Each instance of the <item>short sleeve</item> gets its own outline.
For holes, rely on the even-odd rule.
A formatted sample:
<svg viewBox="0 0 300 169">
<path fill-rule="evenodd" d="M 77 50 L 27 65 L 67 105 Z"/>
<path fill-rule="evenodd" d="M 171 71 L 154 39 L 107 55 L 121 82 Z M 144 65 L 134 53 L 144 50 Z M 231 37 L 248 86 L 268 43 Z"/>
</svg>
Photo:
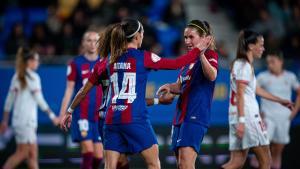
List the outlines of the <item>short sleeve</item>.
<svg viewBox="0 0 300 169">
<path fill-rule="evenodd" d="M 300 85 L 298 80 L 295 74 L 293 72 L 291 75 L 291 79 L 292 87 L 294 90 L 298 90 L 300 87 Z"/>
<path fill-rule="evenodd" d="M 205 55 L 206 58 L 210 64 L 211 65 L 217 69 L 218 71 L 218 55 L 215 51 L 211 50 L 207 50 L 204 55 Z"/>
<path fill-rule="evenodd" d="M 251 66 L 248 62 L 244 61 L 245 62 L 241 61 L 235 61 L 233 69 L 235 78 L 236 80 L 236 82 L 241 82 L 247 84 L 251 81 L 253 74 Z"/>
<path fill-rule="evenodd" d="M 74 61 L 73 61 L 69 63 L 67 69 L 67 80 L 71 81 L 75 81 L 76 79 L 76 65 Z"/>
</svg>

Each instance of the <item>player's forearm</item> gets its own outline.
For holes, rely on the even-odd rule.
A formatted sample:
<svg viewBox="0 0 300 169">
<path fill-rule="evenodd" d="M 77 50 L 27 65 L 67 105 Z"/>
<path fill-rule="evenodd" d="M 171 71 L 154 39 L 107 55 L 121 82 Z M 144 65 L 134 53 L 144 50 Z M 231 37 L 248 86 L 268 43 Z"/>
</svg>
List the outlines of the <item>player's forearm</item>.
<svg viewBox="0 0 300 169">
<path fill-rule="evenodd" d="M 64 97 L 61 104 L 60 115 L 60 116 L 64 114 L 66 111 L 69 104 L 70 103 L 73 92 L 73 89 L 67 89 L 65 93 Z"/>
<path fill-rule="evenodd" d="M 245 116 L 244 109 L 244 93 L 240 93 L 238 92 L 236 96 L 237 101 L 237 105 L 238 117 L 243 117 Z"/>
<path fill-rule="evenodd" d="M 203 53 L 200 57 L 202 67 L 204 75 L 205 75 L 205 77 L 211 81 L 214 81 L 215 80 L 217 76 L 217 72 L 216 68 L 211 65 L 208 61 L 204 55 Z"/>
<path fill-rule="evenodd" d="M 147 106 L 151 106 L 154 105 L 159 104 L 159 102 L 158 98 L 146 98 L 146 104 Z"/>
<path fill-rule="evenodd" d="M 169 84 L 170 90 L 171 93 L 176 94 L 180 94 L 181 92 L 180 88 L 181 88 L 180 84 L 176 82 L 175 83 L 171 83 Z"/>
<path fill-rule="evenodd" d="M 75 97 L 71 103 L 71 105 L 69 106 L 69 110 L 68 110 L 66 110 L 70 113 L 73 113 L 69 111 L 70 110 L 71 110 L 72 111 L 76 108 L 85 97 L 90 90 L 93 86 L 93 84 L 92 83 L 88 81 L 77 93 Z"/>
<path fill-rule="evenodd" d="M 298 89 L 297 92 L 297 97 L 295 103 L 295 109 L 296 113 L 300 111 L 300 89 Z"/>
<path fill-rule="evenodd" d="M 276 102 L 281 103 L 282 99 L 278 97 L 273 95 L 270 93 L 266 91 L 262 88 L 258 86 L 256 88 L 256 94 L 259 96 L 264 98 L 265 99 Z"/>
</svg>

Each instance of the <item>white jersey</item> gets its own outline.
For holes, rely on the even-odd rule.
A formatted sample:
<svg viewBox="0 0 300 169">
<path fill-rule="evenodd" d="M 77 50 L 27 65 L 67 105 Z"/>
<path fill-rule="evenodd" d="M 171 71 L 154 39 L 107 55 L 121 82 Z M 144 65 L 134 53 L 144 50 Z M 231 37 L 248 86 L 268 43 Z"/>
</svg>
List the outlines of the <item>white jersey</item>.
<svg viewBox="0 0 300 169">
<path fill-rule="evenodd" d="M 48 105 L 44 99 L 41 88 L 41 84 L 39 75 L 35 72 L 31 70 L 27 69 L 27 73 L 26 78 L 27 86 L 23 89 L 21 89 L 20 82 L 16 74 L 14 75 L 12 79 L 7 97 L 5 102 L 4 111 L 10 112 L 13 106 L 12 125 L 14 127 L 21 127 L 23 126 L 37 128 L 37 105 L 39 105 L 44 112 L 49 109 Z"/>
<path fill-rule="evenodd" d="M 291 100 L 292 94 L 292 89 L 297 90 L 300 86 L 295 74 L 291 72 L 287 71 L 283 71 L 282 75 L 277 76 L 268 71 L 264 71 L 258 75 L 257 81 L 258 85 L 270 93 L 274 95 L 284 99 Z M 278 119 L 287 118 L 290 116 L 291 111 L 287 108 L 278 103 L 264 99 L 261 99 L 261 110 L 267 118 L 274 118 Z"/>
<path fill-rule="evenodd" d="M 230 76 L 230 92 L 229 117 L 229 123 L 232 124 L 238 123 L 238 114 L 236 102 L 237 85 L 236 84 L 237 82 L 241 82 L 247 84 L 244 95 L 244 110 L 246 121 L 251 120 L 249 121 L 254 121 L 259 115 L 259 107 L 256 98 L 256 93 L 255 95 L 256 87 L 256 80 L 254 72 L 251 65 L 245 60 L 239 59 L 234 62 Z"/>
</svg>

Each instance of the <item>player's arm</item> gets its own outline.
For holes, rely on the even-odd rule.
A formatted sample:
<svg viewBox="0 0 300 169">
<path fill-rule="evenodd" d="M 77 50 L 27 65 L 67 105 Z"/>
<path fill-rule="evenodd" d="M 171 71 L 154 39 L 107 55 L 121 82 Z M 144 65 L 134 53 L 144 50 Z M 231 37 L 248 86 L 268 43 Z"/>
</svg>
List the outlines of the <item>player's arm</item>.
<svg viewBox="0 0 300 169">
<path fill-rule="evenodd" d="M 259 86 L 257 86 L 256 89 L 256 94 L 259 96 L 271 101 L 277 102 L 290 109 L 293 109 L 293 103 L 291 101 L 279 98 L 280 97 L 275 96 L 270 93 L 266 91 L 262 88 Z"/>
<path fill-rule="evenodd" d="M 35 85 L 32 90 L 33 96 L 41 110 L 46 113 L 53 123 L 54 125 L 58 125 L 59 121 L 59 120 L 56 116 L 54 112 L 51 110 L 44 97 L 42 91 L 41 86 L 40 79 L 38 76 L 38 80 L 37 80 Z"/>
<path fill-rule="evenodd" d="M 200 51 L 197 47 L 186 54 L 178 57 L 179 58 L 174 59 L 162 58 L 153 53 L 149 52 L 145 52 L 144 61 L 144 63 L 145 67 L 153 69 L 178 69 L 194 61 L 200 55 Z"/>
<path fill-rule="evenodd" d="M 13 105 L 13 103 L 15 99 L 15 90 L 13 88 L 14 78 L 13 78 L 10 85 L 9 89 L 8 94 L 5 101 L 4 110 L 2 120 L 0 127 L 0 133 L 1 133 L 5 132 L 8 126 L 9 116 L 10 113 Z"/>
<path fill-rule="evenodd" d="M 245 119 L 244 104 L 245 100 L 244 99 L 245 90 L 247 86 L 247 84 L 243 81 L 238 81 L 236 82 L 237 88 L 236 99 L 238 118 L 237 135 L 239 138 L 243 138 L 245 127 Z"/>
<path fill-rule="evenodd" d="M 203 71 L 204 74 L 206 78 L 210 80 L 210 81 L 214 81 L 215 80 L 217 76 L 218 60 L 218 56 L 216 52 L 210 51 L 208 52 L 204 52 L 206 53 L 201 54 L 200 58 Z M 209 56 L 206 56 L 207 55 Z"/>
<path fill-rule="evenodd" d="M 64 115 L 71 100 L 71 98 L 73 94 L 75 86 L 75 81 L 67 80 L 66 88 L 65 91 L 64 96 L 62 100 L 60 112 L 60 118 Z"/>
<path fill-rule="evenodd" d="M 296 117 L 297 114 L 300 110 L 300 86 L 296 91 L 297 95 L 295 103 L 295 106 L 293 110 L 292 111 L 290 119 L 294 119 L 292 118 Z"/>
<path fill-rule="evenodd" d="M 167 105 L 172 103 L 175 97 L 175 95 L 171 93 L 165 93 L 161 95 L 157 98 L 146 98 L 146 102 L 147 106 L 157 105 L 158 104 Z"/>
</svg>

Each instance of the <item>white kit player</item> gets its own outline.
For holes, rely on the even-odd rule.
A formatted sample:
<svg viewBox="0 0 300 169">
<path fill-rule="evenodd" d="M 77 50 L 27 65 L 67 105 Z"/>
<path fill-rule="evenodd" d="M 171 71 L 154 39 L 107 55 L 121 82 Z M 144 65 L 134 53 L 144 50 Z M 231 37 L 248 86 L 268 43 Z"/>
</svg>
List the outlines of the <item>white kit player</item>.
<svg viewBox="0 0 300 169">
<path fill-rule="evenodd" d="M 261 101 L 261 113 L 266 125 L 268 136 L 271 142 L 270 146 L 272 158 L 272 168 L 277 169 L 281 168 L 282 153 L 285 145 L 289 143 L 290 139 L 289 133 L 290 125 L 291 120 L 295 117 L 299 109 L 300 105 L 300 85 L 295 74 L 289 71 L 283 69 L 283 56 L 279 53 L 274 52 L 267 55 L 267 60 L 268 70 L 260 73 L 257 78 L 257 85 L 274 95 L 288 100 L 291 100 L 293 90 L 297 91 L 297 97 L 295 107 L 292 111 L 278 103 L 263 99 Z"/>
<path fill-rule="evenodd" d="M 261 169 L 269 169 L 271 161 L 269 146 L 269 142 L 265 128 L 259 112 L 259 107 L 256 98 L 256 94 L 264 98 L 278 102 L 286 106 L 290 106 L 293 104 L 288 100 L 282 99 L 271 94 L 256 85 L 256 78 L 254 73 L 253 64 L 254 59 L 260 59 L 264 49 L 264 38 L 259 34 L 250 30 L 244 30 L 240 32 L 237 52 L 237 56 L 232 65 L 230 79 L 230 88 L 231 92 L 229 110 L 229 149 L 231 152 L 230 157 L 230 161 L 223 165 L 222 168 L 229 169 L 237 169 L 242 168 L 247 158 L 249 148 L 255 153 Z"/>
</svg>

